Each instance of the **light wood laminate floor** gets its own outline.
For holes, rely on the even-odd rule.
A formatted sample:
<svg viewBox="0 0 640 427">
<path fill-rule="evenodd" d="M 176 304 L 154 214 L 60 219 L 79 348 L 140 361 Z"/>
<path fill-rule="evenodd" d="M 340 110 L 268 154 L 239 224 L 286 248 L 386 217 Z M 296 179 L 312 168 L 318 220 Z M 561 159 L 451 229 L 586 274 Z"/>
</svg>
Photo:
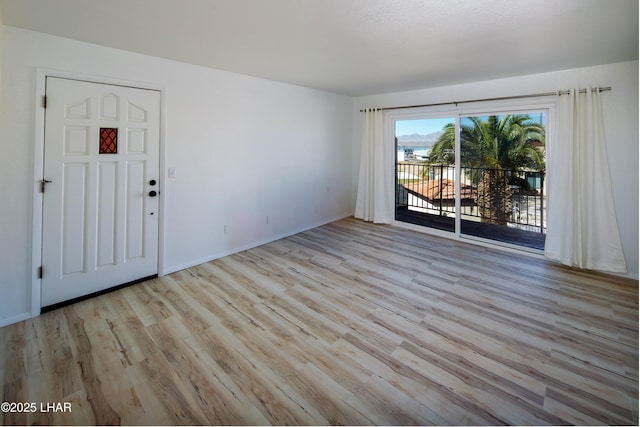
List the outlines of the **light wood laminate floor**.
<svg viewBox="0 0 640 427">
<path fill-rule="evenodd" d="M 539 260 L 421 234 L 407 230 L 345 219 L 269 244 L 75 304 L 0 329 L 0 380 L 3 402 L 37 403 L 38 411 L 0 414 L 2 424 L 242 424 L 455 425 L 638 424 L 638 282 L 566 268 Z M 71 412 L 40 411 L 42 403 L 70 403 Z"/>
</svg>

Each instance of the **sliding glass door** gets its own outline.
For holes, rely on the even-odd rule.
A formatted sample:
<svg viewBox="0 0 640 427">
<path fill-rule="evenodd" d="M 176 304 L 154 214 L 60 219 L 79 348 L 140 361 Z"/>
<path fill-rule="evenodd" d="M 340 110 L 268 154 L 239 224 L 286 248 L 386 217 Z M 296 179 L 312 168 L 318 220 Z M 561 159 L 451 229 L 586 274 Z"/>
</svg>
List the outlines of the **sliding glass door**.
<svg viewBox="0 0 640 427">
<path fill-rule="evenodd" d="M 545 125 L 546 117 L 544 112 L 534 112 L 479 116 L 465 116 L 460 118 L 460 181 L 473 187 L 476 193 L 473 209 L 464 213 L 461 224 L 460 234 L 490 239 L 539 249 L 543 249 L 545 233 L 544 220 Z"/>
<path fill-rule="evenodd" d="M 544 246 L 546 229 L 545 158 L 546 110 L 527 110 L 496 114 L 464 115 L 453 117 L 395 120 L 396 160 L 396 220 L 451 232 L 461 236 L 492 240 L 542 250 Z"/>
<path fill-rule="evenodd" d="M 456 210 L 455 195 L 455 144 L 446 152 L 447 161 L 433 162 L 428 159 L 434 145 L 448 132 L 455 128 L 455 119 L 451 118 L 426 119 L 395 121 L 396 157 L 396 219 L 402 221 L 447 231 L 454 231 Z"/>
</svg>

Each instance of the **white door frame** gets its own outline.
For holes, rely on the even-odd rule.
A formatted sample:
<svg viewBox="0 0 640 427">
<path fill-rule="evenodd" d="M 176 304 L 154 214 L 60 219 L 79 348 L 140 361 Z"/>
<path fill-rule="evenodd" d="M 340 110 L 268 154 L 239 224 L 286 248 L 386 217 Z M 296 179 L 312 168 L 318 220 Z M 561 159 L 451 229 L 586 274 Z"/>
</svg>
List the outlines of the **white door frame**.
<svg viewBox="0 0 640 427">
<path fill-rule="evenodd" d="M 66 71 L 42 68 L 36 68 L 36 75 L 34 109 L 34 163 L 32 189 L 33 196 L 32 227 L 31 294 L 31 317 L 40 315 L 42 282 L 38 274 L 39 268 L 42 264 L 42 243 L 43 231 L 42 227 L 43 213 L 43 196 L 40 190 L 40 182 L 43 177 L 44 169 L 45 110 L 42 105 L 46 89 L 46 77 L 54 77 L 112 85 L 125 86 L 143 89 L 156 90 L 160 92 L 160 119 L 159 176 L 160 186 L 158 218 L 159 223 L 158 238 L 158 276 L 164 275 L 164 259 L 165 251 L 164 247 L 166 184 L 166 146 L 165 142 L 166 128 L 166 90 L 164 86 L 152 83 L 125 80 Z"/>
</svg>

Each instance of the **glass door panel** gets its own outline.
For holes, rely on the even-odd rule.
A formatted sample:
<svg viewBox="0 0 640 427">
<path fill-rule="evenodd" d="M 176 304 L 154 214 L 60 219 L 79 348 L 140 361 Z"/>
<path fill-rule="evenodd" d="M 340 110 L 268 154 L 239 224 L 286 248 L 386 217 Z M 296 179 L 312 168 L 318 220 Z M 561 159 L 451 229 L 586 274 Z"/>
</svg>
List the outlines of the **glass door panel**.
<svg viewBox="0 0 640 427">
<path fill-rule="evenodd" d="M 447 231 L 455 231 L 456 202 L 455 189 L 455 118 L 426 118 L 415 120 L 395 120 L 396 169 L 395 214 L 396 220 L 416 224 Z"/>
<path fill-rule="evenodd" d="M 480 116 L 461 116 L 460 121 L 460 172 L 461 198 L 460 202 L 461 224 L 460 233 L 543 250 L 546 230 L 545 208 L 546 200 L 544 189 L 545 167 L 545 137 L 546 113 L 537 111 L 524 113 Z"/>
</svg>

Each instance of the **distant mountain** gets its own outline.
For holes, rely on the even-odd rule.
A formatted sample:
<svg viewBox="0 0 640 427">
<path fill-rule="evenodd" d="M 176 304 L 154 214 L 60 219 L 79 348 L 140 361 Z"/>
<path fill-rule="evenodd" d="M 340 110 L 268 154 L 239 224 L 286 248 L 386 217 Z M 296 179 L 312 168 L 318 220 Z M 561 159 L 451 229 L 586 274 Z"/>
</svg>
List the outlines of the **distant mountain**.
<svg viewBox="0 0 640 427">
<path fill-rule="evenodd" d="M 398 141 L 398 145 L 403 146 L 425 146 L 429 147 L 435 144 L 442 133 L 442 131 L 437 131 L 424 135 L 416 134 L 406 135 L 402 135 L 397 137 Z"/>
</svg>

